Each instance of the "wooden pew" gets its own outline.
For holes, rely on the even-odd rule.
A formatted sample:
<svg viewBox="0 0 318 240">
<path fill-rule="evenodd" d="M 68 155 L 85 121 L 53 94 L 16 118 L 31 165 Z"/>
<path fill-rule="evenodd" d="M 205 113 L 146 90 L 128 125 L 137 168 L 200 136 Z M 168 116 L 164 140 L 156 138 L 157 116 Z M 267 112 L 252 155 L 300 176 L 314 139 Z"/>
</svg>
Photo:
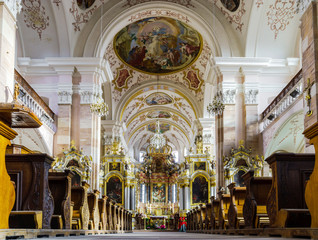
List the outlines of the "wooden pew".
<svg viewBox="0 0 318 240">
<path fill-rule="evenodd" d="M 112 214 L 112 202 L 110 198 L 107 198 L 106 205 L 106 211 L 107 221 L 107 225 L 106 230 L 111 230 L 113 229 Z"/>
<path fill-rule="evenodd" d="M 16 210 L 21 210 L 34 211 L 38 210 L 42 211 L 42 226 L 46 229 L 50 228 L 51 220 L 54 210 L 54 200 L 50 190 L 48 180 L 49 170 L 54 159 L 46 154 L 38 153 L 31 154 L 6 154 L 6 167 L 11 178 L 11 180 L 15 182 L 17 192 L 16 196 L 21 199 L 16 200 L 20 205 L 15 207 Z"/>
<path fill-rule="evenodd" d="M 194 210 L 194 231 L 198 231 L 199 229 L 200 215 L 199 211 L 199 207 L 197 206 Z"/>
<path fill-rule="evenodd" d="M 219 229 L 219 222 L 220 204 L 220 200 L 215 198 L 213 195 L 211 198 L 211 229 Z"/>
<path fill-rule="evenodd" d="M 202 204 L 200 204 L 199 211 L 199 229 L 197 230 L 203 231 L 205 228 L 206 212 L 206 206 Z"/>
<path fill-rule="evenodd" d="M 205 222 L 205 230 L 211 230 L 212 226 L 211 224 L 212 214 L 212 203 L 207 203 L 206 205 Z"/>
<path fill-rule="evenodd" d="M 74 185 L 71 190 L 71 199 L 74 203 L 72 219 L 72 228 L 75 227 L 79 229 L 88 230 L 89 218 L 90 216 L 88 202 L 87 197 L 87 193 L 89 186 L 86 182 L 82 182 L 82 186 L 78 186 L 74 187 Z"/>
<path fill-rule="evenodd" d="M 88 193 L 88 197 L 89 215 L 89 219 L 92 223 L 91 229 L 93 230 L 97 230 L 99 229 L 100 217 L 98 205 L 98 200 L 100 192 L 98 190 L 94 190 L 93 193 Z"/>
<path fill-rule="evenodd" d="M 267 196 L 270 190 L 272 183 L 272 177 L 254 177 L 254 171 L 252 170 L 242 176 L 246 187 L 246 197 L 244 202 L 243 213 L 245 225 L 245 228 L 256 228 L 265 227 L 269 226 L 269 220 L 267 212 L 266 207 Z"/>
<path fill-rule="evenodd" d="M 219 229 L 227 229 L 228 227 L 228 211 L 230 204 L 230 194 L 226 194 L 222 191 L 218 192 L 218 194 L 220 203 L 218 221 L 219 219 Z"/>
<path fill-rule="evenodd" d="M 228 220 L 229 228 L 232 229 L 236 229 L 244 227 L 243 207 L 246 195 L 246 187 L 236 187 L 236 185 L 234 182 L 230 184 L 229 183 L 228 187 L 230 191 L 230 205 L 228 211 Z"/>
<path fill-rule="evenodd" d="M 111 215 L 112 221 L 111 231 L 112 230 L 117 230 L 117 216 L 116 218 L 117 212 L 117 207 L 115 202 L 113 200 L 112 202 L 112 206 L 111 204 L 112 211 L 111 209 L 112 217 Z"/>
<path fill-rule="evenodd" d="M 74 173 L 68 170 L 64 171 L 66 172 L 49 172 L 49 186 L 54 199 L 54 215 L 60 215 L 62 216 L 63 226 L 64 229 L 71 229 L 72 221 L 72 217 L 71 212 L 72 214 L 71 203 L 71 184 L 72 178 L 74 175 Z M 53 225 L 52 228 L 56 228 Z"/>
<path fill-rule="evenodd" d="M 272 170 L 272 185 L 267 200 L 267 211 L 269 218 L 271 227 L 310 227 L 311 221 L 311 217 L 306 205 L 304 197 L 306 181 L 308 180 L 313 170 L 315 159 L 315 154 L 304 154 L 282 153 L 275 153 L 266 159 Z"/>
<path fill-rule="evenodd" d="M 102 198 L 98 199 L 98 205 L 100 220 L 100 224 L 99 229 L 102 230 L 106 230 L 107 228 L 107 215 L 106 210 L 107 206 L 106 205 L 107 199 L 108 197 L 104 195 L 103 194 Z"/>
</svg>

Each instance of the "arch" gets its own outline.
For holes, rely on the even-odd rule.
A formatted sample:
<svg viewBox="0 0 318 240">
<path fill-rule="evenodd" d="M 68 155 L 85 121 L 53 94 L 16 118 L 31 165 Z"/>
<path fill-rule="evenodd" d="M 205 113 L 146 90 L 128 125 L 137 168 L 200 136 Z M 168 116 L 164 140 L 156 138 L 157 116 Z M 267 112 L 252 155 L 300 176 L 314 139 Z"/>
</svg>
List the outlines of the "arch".
<svg viewBox="0 0 318 240">
<path fill-rule="evenodd" d="M 303 110 L 297 112 L 290 116 L 274 134 L 268 147 L 265 154 L 265 158 L 266 158 L 275 152 L 280 151 L 298 153 L 304 152 L 305 142 L 305 138 L 302 133 L 304 130 L 304 123 Z"/>
</svg>

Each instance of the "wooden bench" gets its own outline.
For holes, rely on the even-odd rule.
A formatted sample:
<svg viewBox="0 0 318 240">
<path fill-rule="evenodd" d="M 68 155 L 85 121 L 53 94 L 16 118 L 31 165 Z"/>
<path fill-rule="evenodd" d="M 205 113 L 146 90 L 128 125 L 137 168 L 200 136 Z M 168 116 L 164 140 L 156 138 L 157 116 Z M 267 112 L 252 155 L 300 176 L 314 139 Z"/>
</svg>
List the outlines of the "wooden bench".
<svg viewBox="0 0 318 240">
<path fill-rule="evenodd" d="M 111 213 L 112 213 L 111 217 L 112 219 L 112 223 L 111 230 L 117 230 L 117 207 L 115 202 L 113 201 L 112 200 L 111 209 L 112 207 Z"/>
<path fill-rule="evenodd" d="M 72 218 L 72 228 L 79 229 L 88 230 L 89 218 L 89 209 L 87 197 L 87 193 L 89 186 L 86 182 L 82 182 L 82 186 L 78 186 L 74 187 L 71 188 L 71 199 L 74 203 Z"/>
<path fill-rule="evenodd" d="M 52 220 L 51 224 L 51 228 L 58 228 L 55 222 L 59 223 L 59 219 L 58 215 L 62 217 L 62 224 L 63 222 L 62 228 L 71 229 L 72 217 L 71 212 L 72 214 L 71 193 L 71 184 L 74 173 L 68 170 L 64 172 L 49 172 L 49 185 L 52 195 L 54 199 L 54 213 L 53 217 L 54 221 Z"/>
<path fill-rule="evenodd" d="M 199 211 L 199 229 L 197 230 L 201 230 L 201 231 L 205 229 L 206 213 L 206 206 L 202 204 L 200 204 Z"/>
<path fill-rule="evenodd" d="M 107 223 L 106 230 L 112 230 L 113 223 L 112 222 L 112 202 L 110 198 L 107 198 L 106 201 L 106 209 Z"/>
<path fill-rule="evenodd" d="M 211 227 L 209 228 L 214 229 L 218 229 L 219 227 L 219 220 L 220 204 L 220 200 L 215 198 L 213 195 L 211 198 L 211 224 L 210 222 Z"/>
<path fill-rule="evenodd" d="M 267 196 L 270 190 L 272 183 L 272 177 L 254 177 L 254 171 L 252 170 L 242 176 L 246 187 L 246 197 L 244 202 L 243 213 L 245 225 L 245 228 L 263 228 L 269 226 L 269 220 L 267 212 L 266 207 Z"/>
<path fill-rule="evenodd" d="M 229 183 L 228 187 L 230 191 L 230 205 L 228 211 L 228 224 L 230 229 L 236 229 L 244 227 L 243 207 L 246 196 L 246 187 L 236 187 L 236 185 L 234 182 L 230 184 Z"/>
<path fill-rule="evenodd" d="M 219 214 L 218 218 L 219 220 L 219 229 L 224 229 L 228 228 L 228 211 L 230 204 L 230 194 L 226 194 L 222 191 L 220 191 L 219 193 L 218 191 L 219 201 L 220 201 Z"/>
<path fill-rule="evenodd" d="M 310 176 L 313 170 L 315 161 L 315 154 L 304 154 L 282 153 L 275 153 L 266 159 L 272 170 L 272 185 L 267 200 L 267 211 L 269 218 L 271 227 L 310 227 L 311 221 L 311 217 L 306 205 L 304 196 L 306 183 Z"/>
<path fill-rule="evenodd" d="M 91 230 L 98 230 L 99 228 L 100 216 L 98 206 L 98 200 L 100 192 L 98 190 L 94 190 L 93 193 L 88 193 L 88 197 L 89 215 L 89 219 L 92 224 L 91 225 Z"/>
<path fill-rule="evenodd" d="M 197 231 L 200 229 L 200 213 L 198 205 L 194 210 L 194 230 Z"/>
<path fill-rule="evenodd" d="M 108 197 L 104 195 L 103 194 L 102 198 L 98 199 L 98 206 L 100 218 L 100 225 L 99 229 L 102 230 L 106 230 L 107 228 L 107 220 L 106 205 L 107 199 Z"/>
<path fill-rule="evenodd" d="M 43 216 L 42 211 L 11 211 L 9 218 L 9 227 L 12 228 L 32 229 L 42 229 L 42 222 Z"/>
<path fill-rule="evenodd" d="M 203 229 L 207 230 L 209 230 L 213 227 L 211 225 L 212 211 L 212 203 L 207 203 L 206 205 L 205 212 L 206 210 L 205 217 L 205 228 Z"/>
<path fill-rule="evenodd" d="M 42 211 L 42 227 L 48 230 L 51 226 L 51 220 L 54 210 L 54 201 L 49 187 L 48 178 L 49 170 L 54 159 L 46 154 L 38 153 L 34 153 L 32 154 L 6 154 L 6 166 L 12 181 L 15 181 L 16 189 L 17 204 L 14 209 L 16 210 L 33 211 Z"/>
</svg>

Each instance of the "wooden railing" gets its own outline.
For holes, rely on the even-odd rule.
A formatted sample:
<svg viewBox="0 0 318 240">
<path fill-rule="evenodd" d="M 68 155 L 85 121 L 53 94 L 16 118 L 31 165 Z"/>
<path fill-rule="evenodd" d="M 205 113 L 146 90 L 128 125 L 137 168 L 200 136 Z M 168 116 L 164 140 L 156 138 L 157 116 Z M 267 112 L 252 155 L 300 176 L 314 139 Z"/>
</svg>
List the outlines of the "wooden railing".
<svg viewBox="0 0 318 240">
<path fill-rule="evenodd" d="M 29 108 L 34 112 L 41 121 L 42 123 L 46 125 L 53 130 L 54 126 L 54 120 L 55 114 L 39 95 L 36 92 L 19 73 L 15 70 L 15 74 L 14 76 L 16 85 L 17 83 L 19 87 L 18 99 L 16 99 Z"/>
</svg>

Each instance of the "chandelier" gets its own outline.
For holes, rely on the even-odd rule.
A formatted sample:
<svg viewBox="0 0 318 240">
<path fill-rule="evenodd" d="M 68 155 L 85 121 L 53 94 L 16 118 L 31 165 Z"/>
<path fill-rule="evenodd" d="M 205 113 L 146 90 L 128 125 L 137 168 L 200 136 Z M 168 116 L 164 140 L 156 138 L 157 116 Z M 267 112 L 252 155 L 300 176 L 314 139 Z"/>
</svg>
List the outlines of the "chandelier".
<svg viewBox="0 0 318 240">
<path fill-rule="evenodd" d="M 95 113 L 97 115 L 101 117 L 103 116 L 107 116 L 109 112 L 109 110 L 108 106 L 100 96 L 98 96 L 96 103 L 91 104 L 90 107 L 91 113 Z"/>
<path fill-rule="evenodd" d="M 214 96 L 212 103 L 209 103 L 207 107 L 207 110 L 209 114 L 214 115 L 222 115 L 223 112 L 225 108 L 223 101 L 222 92 L 218 93 Z"/>
<path fill-rule="evenodd" d="M 160 127 L 159 120 L 157 120 L 157 126 L 155 134 L 153 136 L 150 140 L 150 145 L 155 148 L 158 149 L 160 149 L 166 145 L 166 139 L 160 131 Z"/>
</svg>

